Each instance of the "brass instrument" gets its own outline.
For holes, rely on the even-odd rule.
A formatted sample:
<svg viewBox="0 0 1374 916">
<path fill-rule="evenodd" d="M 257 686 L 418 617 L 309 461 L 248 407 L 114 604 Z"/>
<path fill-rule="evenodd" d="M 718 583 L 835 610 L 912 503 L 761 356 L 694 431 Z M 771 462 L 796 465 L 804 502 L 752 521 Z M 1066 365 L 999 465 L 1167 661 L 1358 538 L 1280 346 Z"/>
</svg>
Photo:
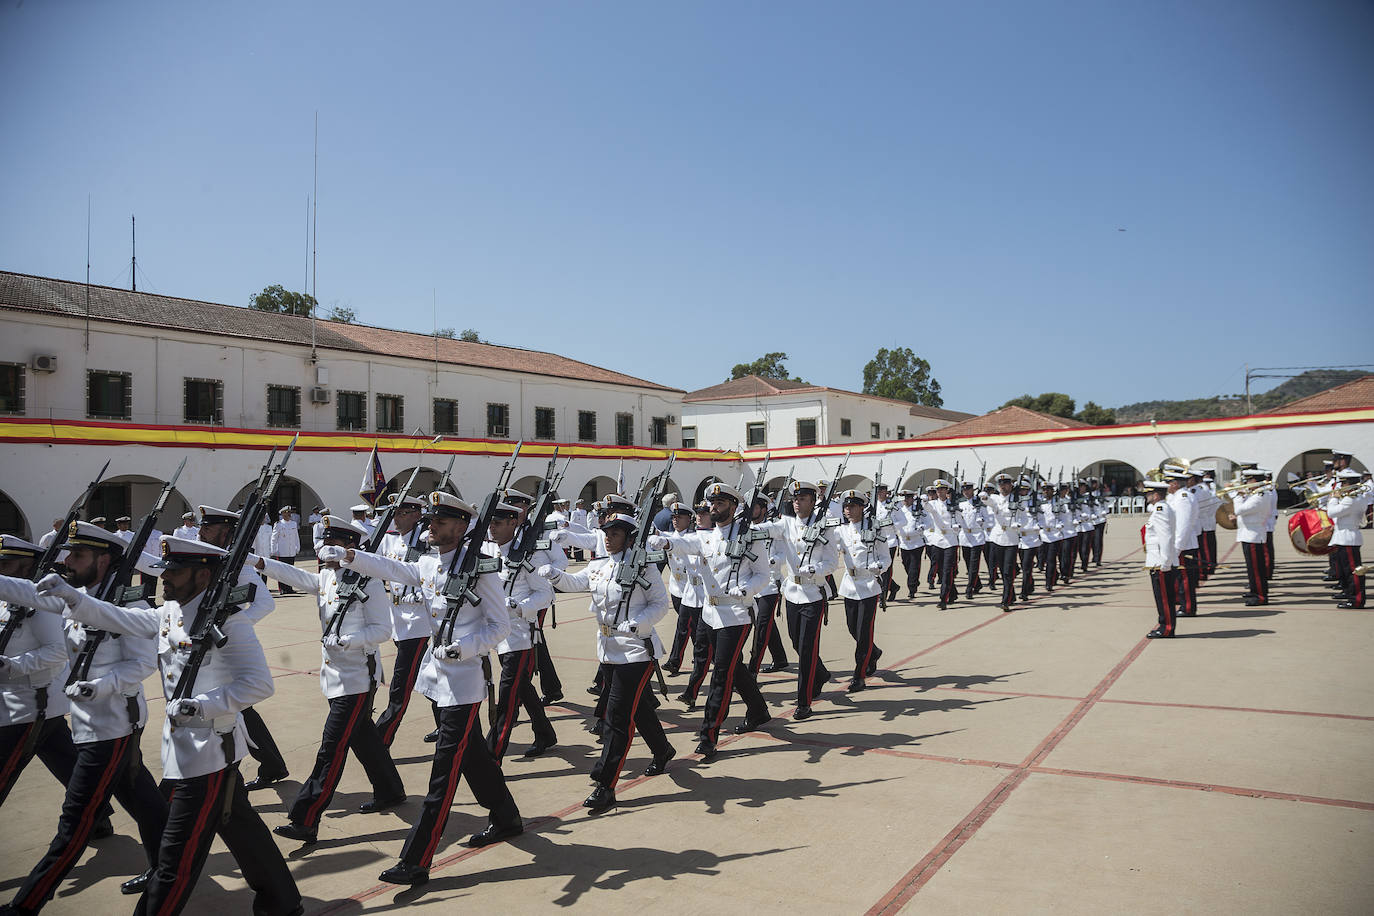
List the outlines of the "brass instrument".
<svg viewBox="0 0 1374 916">
<path fill-rule="evenodd" d="M 1171 465 L 1181 468 L 1186 471 L 1190 470 L 1192 464 L 1188 460 L 1180 457 L 1170 457 L 1161 461 L 1157 466 L 1158 470 L 1162 474 L 1166 466 Z"/>
<path fill-rule="evenodd" d="M 1216 491 L 1217 497 L 1228 498 L 1244 494 L 1248 495 L 1253 492 L 1259 492 L 1267 488 L 1272 488 L 1274 485 L 1273 481 L 1265 480 L 1257 480 L 1253 481 L 1245 481 L 1231 484 Z"/>
<path fill-rule="evenodd" d="M 1309 508 L 1317 508 L 1326 500 L 1330 498 L 1342 498 L 1356 493 L 1368 487 L 1369 483 L 1362 481 L 1356 483 L 1336 488 L 1332 490 L 1315 492 L 1305 496 L 1303 502 L 1288 509 L 1286 515 Z"/>
</svg>

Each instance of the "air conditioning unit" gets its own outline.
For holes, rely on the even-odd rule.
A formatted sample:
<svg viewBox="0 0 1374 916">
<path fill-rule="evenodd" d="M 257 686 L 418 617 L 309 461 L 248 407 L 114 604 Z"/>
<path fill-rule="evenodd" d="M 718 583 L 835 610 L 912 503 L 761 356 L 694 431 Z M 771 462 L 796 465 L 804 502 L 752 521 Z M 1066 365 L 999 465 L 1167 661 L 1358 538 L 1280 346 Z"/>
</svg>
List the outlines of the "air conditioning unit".
<svg viewBox="0 0 1374 916">
<path fill-rule="evenodd" d="M 668 414 L 665 419 L 667 424 L 671 426 L 678 424 L 678 417 L 673 414 Z"/>
<path fill-rule="evenodd" d="M 30 366 L 34 371 L 41 372 L 55 372 L 57 368 L 57 356 L 53 355 L 35 355 L 31 361 Z"/>
<path fill-rule="evenodd" d="M 310 400 L 312 404 L 327 404 L 330 399 L 329 389 L 324 387 L 312 387 L 310 390 Z"/>
</svg>

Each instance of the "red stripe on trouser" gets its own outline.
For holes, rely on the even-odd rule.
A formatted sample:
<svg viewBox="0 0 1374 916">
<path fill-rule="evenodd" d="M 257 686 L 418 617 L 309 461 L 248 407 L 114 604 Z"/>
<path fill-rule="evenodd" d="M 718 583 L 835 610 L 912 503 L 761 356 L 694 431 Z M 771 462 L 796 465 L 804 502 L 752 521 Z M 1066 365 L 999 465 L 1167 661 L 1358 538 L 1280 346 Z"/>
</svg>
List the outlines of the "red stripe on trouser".
<svg viewBox="0 0 1374 916">
<path fill-rule="evenodd" d="M 202 802 L 202 806 L 193 826 L 191 834 L 183 848 L 176 875 L 158 912 L 159 916 L 176 912 L 179 908 L 182 900 L 191 890 L 190 879 L 199 859 L 198 847 L 207 832 L 206 828 L 212 813 L 218 813 L 222 786 L 227 769 L 218 771 L 210 776 Z"/>
<path fill-rule="evenodd" d="M 366 702 L 366 693 L 349 697 L 354 703 L 354 708 L 336 745 L 332 761 L 326 771 L 325 778 L 321 785 L 320 794 L 307 810 L 303 826 L 311 828 L 317 825 L 325 805 L 335 790 L 348 754 L 352 735 Z"/>
<path fill-rule="evenodd" d="M 721 703 L 716 718 L 710 729 L 710 739 L 714 744 L 717 739 L 720 727 L 727 716 L 733 689 L 733 679 L 747 636 L 747 631 L 745 636 L 739 639 L 728 669 Z"/>
<path fill-rule="evenodd" d="M 685 692 L 694 700 L 698 697 L 702 685 L 706 679 L 706 675 L 714 662 L 714 641 L 713 639 L 707 648 L 707 656 L 700 672 L 699 677 L 690 678 Z"/>
<path fill-rule="evenodd" d="M 808 671 L 806 682 L 806 688 L 804 696 L 798 705 L 808 706 L 812 703 L 815 675 L 819 660 L 819 648 L 820 630 L 817 626 L 813 631 L 811 658 L 811 664 Z M 822 601 L 824 615 L 826 602 Z"/>
<path fill-rule="evenodd" d="M 110 783 L 117 773 L 124 758 L 130 737 L 117 738 L 110 758 L 93 792 L 88 798 L 68 844 L 61 857 L 36 885 L 26 899 L 18 905 L 22 908 L 36 910 L 44 903 L 53 884 L 65 874 L 72 860 L 84 850 L 98 813 L 108 792 Z"/>
<path fill-rule="evenodd" d="M 1263 569 L 1264 557 L 1264 546 L 1260 544 L 1248 545 L 1246 553 L 1247 565 L 1247 570 L 1250 579 L 1252 590 L 1259 600 L 1266 600 Z"/>
<path fill-rule="evenodd" d="M 1343 548 L 1345 552 L 1347 566 L 1350 571 L 1351 583 L 1351 603 L 1362 607 L 1365 602 L 1365 578 L 1354 573 L 1355 568 L 1359 565 L 1356 559 L 1356 547 L 1348 546 Z"/>
<path fill-rule="evenodd" d="M 23 733 L 22 737 L 17 741 L 11 754 L 0 771 L 0 797 L 6 795 L 11 782 L 14 778 L 24 755 L 24 749 L 27 745 L 31 730 L 40 727 L 43 720 L 35 720 Z"/>
<path fill-rule="evenodd" d="M 504 711 L 505 721 L 495 746 L 495 755 L 499 761 L 507 748 L 520 705 L 519 697 L 522 690 L 525 678 L 533 672 L 535 653 L 533 649 L 525 650 L 517 665 L 516 671 L 507 698 L 507 706 Z M 526 671 L 526 661 L 530 662 L 528 671 Z"/>
<path fill-rule="evenodd" d="M 876 618 L 873 618 L 873 624 L 867 628 L 867 648 L 864 655 L 862 665 L 859 670 L 855 672 L 854 678 L 861 680 L 866 677 L 873 650 L 874 640 L 874 631 L 876 627 Z M 860 619 L 860 626 L 863 627 L 864 622 L 868 617 L 866 606 L 861 603 L 859 612 L 863 615 Z"/>
<path fill-rule="evenodd" d="M 422 868 L 428 869 L 439 841 L 442 836 L 452 804 L 468 739 L 472 731 L 473 719 L 480 707 L 480 702 L 470 705 L 469 719 L 464 727 L 463 736 L 456 749 L 448 776 L 444 803 L 436 820 L 433 833 L 418 864 Z"/>
<path fill-rule="evenodd" d="M 420 669 L 424 653 L 423 648 L 412 655 L 409 671 L 407 675 L 406 686 L 400 708 L 387 726 L 382 735 L 383 744 L 390 746 L 404 714 L 407 710 L 411 694 Z"/>
<path fill-rule="evenodd" d="M 635 698 L 631 706 L 627 730 L 627 738 L 624 750 L 612 773 L 611 780 L 608 787 L 613 793 L 618 782 L 621 770 L 626 759 L 635 733 L 635 720 L 637 716 L 637 711 L 645 688 L 653 671 L 652 660 L 650 665 L 646 667 L 639 686 L 636 691 Z"/>
<path fill-rule="evenodd" d="M 1188 575 L 1188 568 L 1184 560 L 1178 568 L 1179 572 L 1178 580 L 1179 582 L 1179 591 L 1180 611 L 1186 612 L 1190 603 L 1191 589 L 1191 585 Z"/>
</svg>

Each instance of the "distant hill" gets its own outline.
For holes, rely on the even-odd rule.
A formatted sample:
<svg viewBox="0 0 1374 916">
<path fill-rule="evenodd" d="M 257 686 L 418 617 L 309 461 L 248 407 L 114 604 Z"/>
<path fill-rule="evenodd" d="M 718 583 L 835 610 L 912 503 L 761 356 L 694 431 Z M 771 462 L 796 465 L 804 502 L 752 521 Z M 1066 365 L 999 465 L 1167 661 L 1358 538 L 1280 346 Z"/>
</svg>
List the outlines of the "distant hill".
<svg viewBox="0 0 1374 916">
<path fill-rule="evenodd" d="M 1134 403 L 1115 408 L 1117 423 L 1143 422 L 1152 419 L 1161 421 L 1218 418 L 1245 414 L 1245 403 L 1243 399 L 1224 399 L 1213 397 L 1188 400 L 1159 400 Z M 1364 376 L 1367 372 L 1355 370 L 1314 370 L 1284 381 L 1272 389 L 1262 393 L 1251 393 L 1252 410 L 1256 413 L 1280 407 L 1289 402 L 1306 397 Z"/>
</svg>

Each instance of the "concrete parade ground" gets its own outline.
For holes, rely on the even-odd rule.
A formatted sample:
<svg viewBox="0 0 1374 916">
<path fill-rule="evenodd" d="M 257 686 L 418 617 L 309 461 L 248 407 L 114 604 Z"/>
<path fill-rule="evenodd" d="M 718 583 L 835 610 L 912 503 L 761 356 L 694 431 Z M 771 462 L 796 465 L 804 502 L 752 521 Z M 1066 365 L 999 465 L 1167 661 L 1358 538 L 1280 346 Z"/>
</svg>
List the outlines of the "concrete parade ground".
<svg viewBox="0 0 1374 916">
<path fill-rule="evenodd" d="M 595 638 L 584 595 L 560 595 L 557 630 L 547 630 L 567 697 L 550 710 L 560 744 L 540 759 L 519 758 L 532 739 L 527 723 L 518 726 L 503 768 L 527 826 L 523 836 L 477 851 L 461 845 L 486 822 L 466 785 L 461 786 L 427 885 L 411 889 L 378 883 L 377 874 L 395 862 L 428 783 L 431 747 L 420 740 L 433 725 L 426 700 L 416 696 L 392 750 L 411 798 L 399 809 L 368 816 L 356 810 L 371 794 L 361 766 L 351 758 L 313 849 L 277 837 L 312 915 L 415 910 L 449 913 L 467 905 L 517 912 L 562 908 L 601 913 L 700 911 L 709 907 L 814 913 L 1369 913 L 1374 899 L 1374 612 L 1337 609 L 1321 579 L 1326 560 L 1297 554 L 1280 533 L 1272 602 L 1265 608 L 1242 605 L 1243 559 L 1229 532 L 1218 532 L 1224 568 L 1202 588 L 1199 617 L 1179 619 L 1179 639 L 1146 641 L 1155 614 L 1140 550 L 1139 516 L 1110 521 L 1103 566 L 1006 614 L 989 591 L 939 612 L 924 581 L 914 603 L 899 599 L 878 617 L 879 672 L 864 692 L 845 695 L 854 650 L 838 603 L 823 634 L 822 654 L 835 676 L 806 722 L 792 723 L 795 670 L 762 678 L 774 718 L 761 732 L 733 736 L 744 706 L 736 699 L 712 764 L 691 756 L 701 715 L 669 699 L 659 710 L 678 755 L 663 776 L 642 778 L 650 754 L 636 739 L 612 811 L 590 817 L 581 806 L 599 747 L 588 730 Z M 251 797 L 269 826 L 277 826 L 313 762 L 326 709 L 318 684 L 319 630 L 312 598 L 286 597 L 258 629 L 276 678 L 276 695 L 259 707 L 290 764 L 289 779 Z M 136 898 L 119 896 L 118 884 L 146 867 L 130 818 L 116 806 L 115 836 L 93 843 L 44 912 L 55 914 L 129 913 Z M 8 900 L 53 836 L 63 787 L 35 760 L 7 801 L 0 844 L 0 900 Z M 217 841 L 186 912 L 248 913 L 252 897 L 223 843 Z M 151 724 L 143 739 L 144 758 L 157 776 L 163 707 L 156 678 L 149 681 Z M 682 691 L 685 673 L 668 679 L 671 697 Z M 671 640 L 670 617 L 657 628 Z"/>
</svg>

